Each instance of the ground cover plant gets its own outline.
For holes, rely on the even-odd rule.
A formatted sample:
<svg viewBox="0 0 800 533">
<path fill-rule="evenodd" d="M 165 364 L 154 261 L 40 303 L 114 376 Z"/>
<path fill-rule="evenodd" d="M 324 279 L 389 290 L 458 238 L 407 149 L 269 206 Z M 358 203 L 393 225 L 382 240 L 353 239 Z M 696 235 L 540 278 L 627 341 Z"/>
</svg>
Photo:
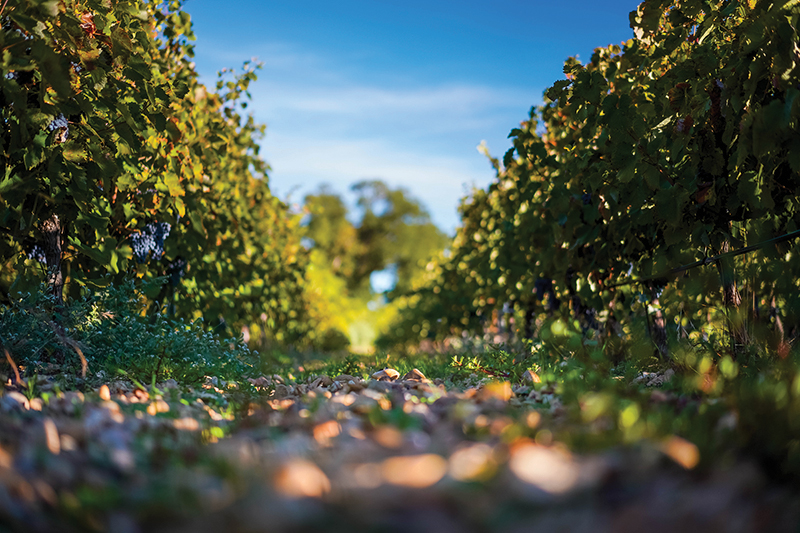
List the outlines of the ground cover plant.
<svg viewBox="0 0 800 533">
<path fill-rule="evenodd" d="M 379 182 L 362 183 L 364 217 L 358 228 L 348 221 L 337 198 L 322 192 L 308 201 L 317 207 L 307 226 L 271 195 L 254 136 L 262 129 L 242 113 L 254 71 L 221 79 L 215 92 L 199 84 L 191 60 L 191 25 L 177 2 L 6 1 L 0 7 L 2 30 L 0 232 L 0 531 L 531 531 L 675 531 L 796 531 L 800 525 L 800 381 L 797 227 L 800 59 L 797 48 L 800 7 L 783 1 L 647 1 L 630 15 L 636 37 L 621 47 L 599 48 L 586 66 L 571 58 L 545 104 L 510 134 L 514 146 L 496 166 L 496 181 L 463 201 L 461 226 L 448 254 L 430 260 L 442 238 L 420 206 Z M 349 353 L 334 288 L 347 287 L 347 300 L 370 299 L 365 279 L 387 264 L 396 264 L 403 282 L 387 295 L 398 314 L 368 355 Z M 371 243 L 372 233 L 428 242 L 419 248 Z M 338 231 L 358 236 L 357 243 L 337 241 Z M 370 202 L 398 204 L 379 213 Z"/>
<path fill-rule="evenodd" d="M 319 529 L 504 531 L 548 527 L 570 530 L 636 530 L 657 523 L 663 531 L 685 528 L 792 531 L 800 519 L 798 500 L 800 377 L 797 364 L 751 370 L 746 377 L 720 371 L 709 388 L 706 376 L 662 366 L 643 373 L 631 367 L 608 369 L 534 345 L 518 360 L 489 346 L 484 352 L 444 357 L 347 356 L 340 359 L 262 360 L 261 371 L 250 365 L 241 376 L 184 376 L 145 383 L 126 374 L 111 378 L 100 372 L 75 385 L 44 375 L 6 376 L 2 408 L 0 519 L 6 528 L 19 531 L 194 530 L 289 531 Z"/>
<path fill-rule="evenodd" d="M 71 386 L 96 380 L 98 375 L 108 378 L 121 376 L 146 383 L 174 379 L 186 384 L 198 383 L 209 373 L 222 378 L 241 377 L 257 358 L 237 339 L 221 339 L 206 328 L 201 320 L 190 323 L 158 313 L 144 314 L 144 295 L 131 281 L 119 287 L 111 285 L 64 306 L 57 307 L 53 297 L 44 289 L 28 294 L 0 313 L 0 342 L 27 374 L 63 379 L 78 378 Z"/>
</svg>

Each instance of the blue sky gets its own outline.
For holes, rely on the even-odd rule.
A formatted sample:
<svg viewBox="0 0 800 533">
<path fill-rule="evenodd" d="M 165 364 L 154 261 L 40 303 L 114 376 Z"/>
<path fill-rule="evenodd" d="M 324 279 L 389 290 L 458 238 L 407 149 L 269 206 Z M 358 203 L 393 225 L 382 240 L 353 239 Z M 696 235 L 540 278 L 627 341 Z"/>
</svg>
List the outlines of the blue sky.
<svg viewBox="0 0 800 533">
<path fill-rule="evenodd" d="M 563 61 L 574 54 L 587 61 L 595 47 L 622 42 L 632 37 L 627 14 L 639 4 L 636 0 L 584 1 L 495 1 L 341 0 L 336 2 L 296 0 L 291 2 L 186 0 L 184 8 L 192 17 L 196 38 L 195 59 L 202 81 L 212 86 L 221 68 L 240 68 L 243 62 L 254 57 L 265 64 L 252 88 L 251 110 L 258 121 L 268 125 L 261 152 L 272 168 L 269 179 L 274 193 L 294 204 L 324 183 L 350 201 L 349 185 L 364 179 L 379 179 L 407 189 L 428 208 L 435 223 L 451 235 L 458 224 L 457 204 L 472 186 L 485 187 L 494 176 L 489 163 L 475 148 L 483 141 L 497 158 L 510 146 L 507 133 L 525 118 L 531 106 L 540 104 L 544 90 L 562 76 Z"/>
</svg>

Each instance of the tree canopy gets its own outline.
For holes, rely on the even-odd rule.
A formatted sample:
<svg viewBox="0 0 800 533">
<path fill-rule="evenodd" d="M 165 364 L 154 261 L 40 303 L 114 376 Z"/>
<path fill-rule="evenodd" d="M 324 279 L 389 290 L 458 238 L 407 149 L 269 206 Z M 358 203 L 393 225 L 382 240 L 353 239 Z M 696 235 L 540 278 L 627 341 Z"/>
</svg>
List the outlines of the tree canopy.
<svg viewBox="0 0 800 533">
<path fill-rule="evenodd" d="M 310 215 L 306 227 L 306 236 L 313 242 L 313 246 L 324 254 L 333 272 L 346 281 L 348 289 L 357 295 L 370 297 L 370 277 L 373 273 L 389 269 L 396 275 L 396 283 L 389 296 L 401 294 L 409 290 L 415 277 L 428 261 L 445 248 L 448 241 L 445 235 L 431 222 L 429 214 L 421 204 L 402 189 L 392 189 L 381 180 L 358 182 L 351 187 L 357 196 L 358 219 L 354 222 L 349 221 L 347 208 L 342 198 L 324 188 L 317 194 L 306 196 L 305 203 Z"/>
</svg>

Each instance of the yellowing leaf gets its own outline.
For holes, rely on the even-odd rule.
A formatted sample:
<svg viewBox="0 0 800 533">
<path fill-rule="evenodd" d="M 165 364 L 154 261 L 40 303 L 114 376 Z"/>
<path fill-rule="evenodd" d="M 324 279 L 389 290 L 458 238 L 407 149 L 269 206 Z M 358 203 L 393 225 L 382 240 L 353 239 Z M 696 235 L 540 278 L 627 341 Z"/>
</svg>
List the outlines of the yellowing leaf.
<svg viewBox="0 0 800 533">
<path fill-rule="evenodd" d="M 184 195 L 184 191 L 181 185 L 179 176 L 177 174 L 171 173 L 166 173 L 163 177 L 163 182 L 166 186 L 168 190 L 169 195 L 175 197 Z"/>
<path fill-rule="evenodd" d="M 186 213 L 186 208 L 182 198 L 179 197 L 175 199 L 175 208 L 177 209 L 178 213 L 181 217 L 184 217 Z"/>
</svg>

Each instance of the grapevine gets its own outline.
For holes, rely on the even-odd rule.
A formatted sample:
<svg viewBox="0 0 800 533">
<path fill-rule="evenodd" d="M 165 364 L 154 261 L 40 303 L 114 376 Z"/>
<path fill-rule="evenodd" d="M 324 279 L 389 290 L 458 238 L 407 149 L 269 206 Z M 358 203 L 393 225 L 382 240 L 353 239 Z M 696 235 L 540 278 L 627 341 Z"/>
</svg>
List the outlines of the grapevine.
<svg viewBox="0 0 800 533">
<path fill-rule="evenodd" d="M 430 293 L 444 303 L 469 286 L 474 297 L 467 307 L 443 305 L 447 318 L 436 331 L 440 339 L 465 331 L 481 334 L 508 301 L 513 303 L 519 330 L 534 334 L 535 327 L 563 318 L 578 319 L 585 330 L 619 331 L 617 321 L 626 317 L 646 323 L 651 307 L 659 309 L 656 331 L 677 316 L 699 335 L 703 324 L 726 324 L 736 353 L 747 343 L 746 327 L 757 327 L 760 308 L 796 322 L 798 265 L 790 242 L 780 242 L 740 256 L 731 253 L 796 232 L 800 183 L 800 57 L 794 52 L 800 26 L 800 5 L 782 2 L 673 1 L 645 1 L 630 17 L 635 37 L 620 45 L 597 48 L 586 65 L 571 57 L 564 65 L 565 77 L 546 91 L 545 103 L 509 134 L 512 146 L 501 160 L 490 159 L 497 175 L 487 190 L 476 190 L 461 204 L 462 219 L 451 258 L 441 269 L 459 279 L 452 285 L 443 274 Z M 662 293 L 639 295 L 630 280 L 645 279 L 660 283 L 665 272 L 684 272 L 682 277 L 671 276 Z M 679 270 L 710 257 L 718 257 L 717 270 Z"/>
</svg>

